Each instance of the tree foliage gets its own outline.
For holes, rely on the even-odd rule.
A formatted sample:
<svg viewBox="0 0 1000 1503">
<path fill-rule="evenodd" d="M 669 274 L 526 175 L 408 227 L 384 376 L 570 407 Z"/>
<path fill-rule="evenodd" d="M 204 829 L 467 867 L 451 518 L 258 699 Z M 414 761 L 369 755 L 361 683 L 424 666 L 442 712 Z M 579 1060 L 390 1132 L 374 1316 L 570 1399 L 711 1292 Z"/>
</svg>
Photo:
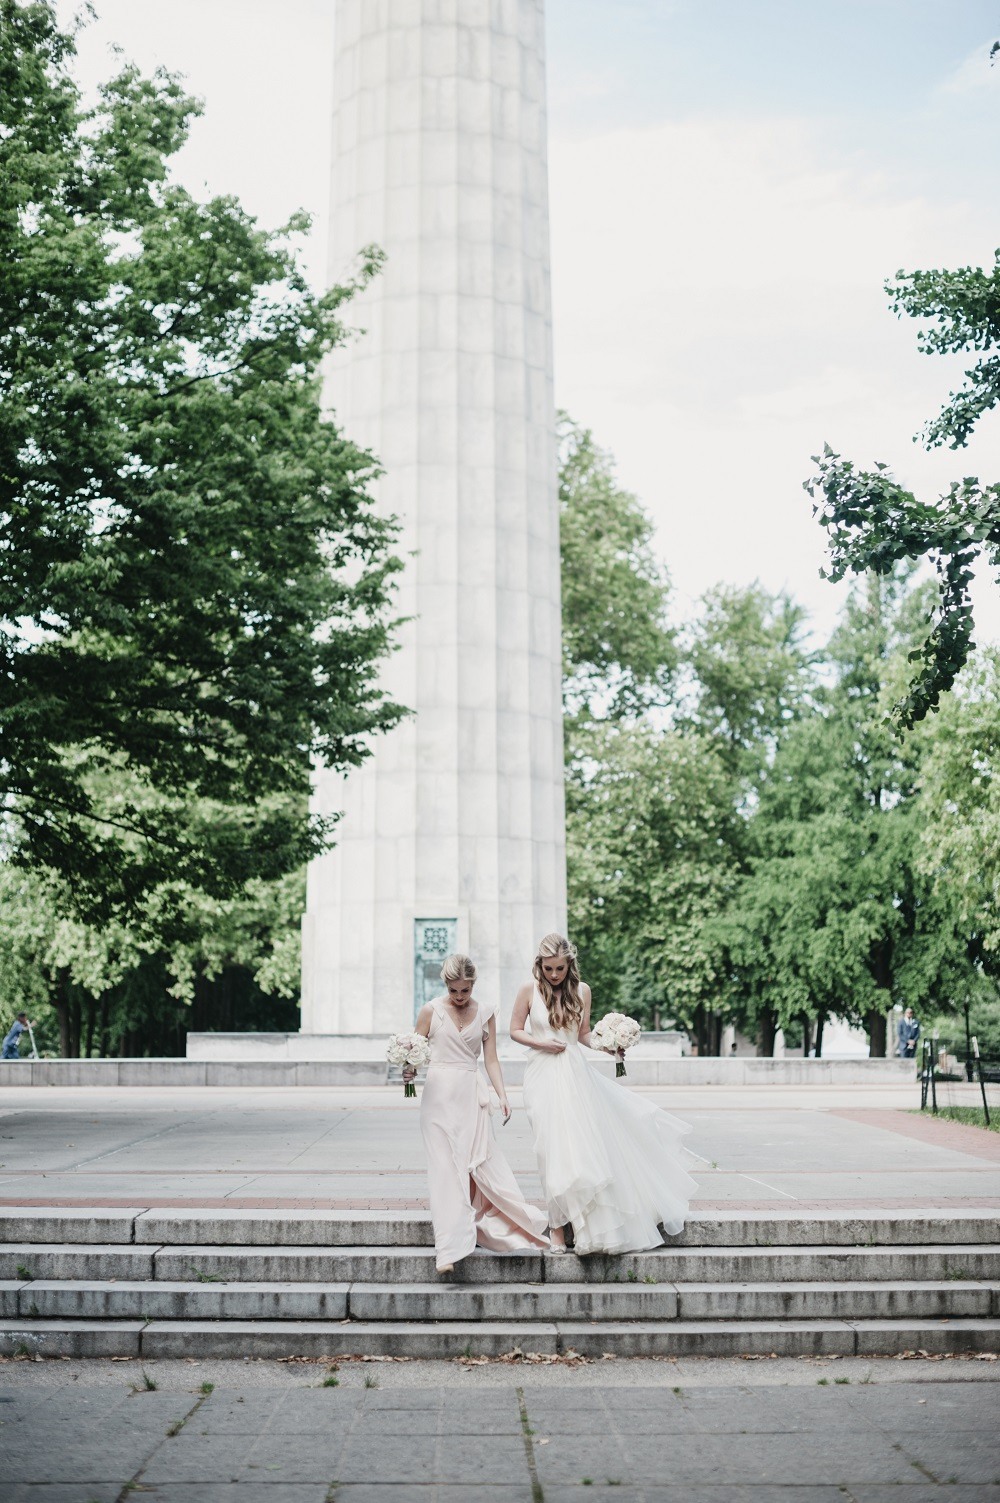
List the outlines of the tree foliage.
<svg viewBox="0 0 1000 1503">
<path fill-rule="evenodd" d="M 717 1049 L 724 1021 L 734 1022 L 770 1053 L 779 1027 L 821 1043 L 824 1022 L 834 1017 L 868 1029 L 872 1054 L 887 1052 L 887 1015 L 893 1007 L 948 1008 L 986 977 L 984 890 L 978 888 L 974 915 L 942 874 L 955 872 L 962 843 L 966 892 L 970 894 L 974 851 L 990 882 L 993 868 L 967 826 L 947 850 L 928 842 L 929 776 L 946 801 L 969 770 L 964 750 L 951 769 L 930 725 L 900 739 L 887 721 L 887 710 L 906 685 L 910 654 L 920 642 L 935 594 L 909 561 L 866 575 L 852 589 L 830 641 L 821 652 L 807 646 L 804 614 L 791 598 L 753 586 L 710 589 L 693 620 L 663 638 L 666 674 L 644 673 L 663 690 L 653 701 L 600 699 L 601 672 L 618 684 L 627 676 L 610 652 L 592 654 L 596 680 L 581 697 L 573 664 L 601 608 L 602 559 L 588 571 L 573 559 L 577 588 L 563 591 L 571 715 L 567 721 L 567 830 L 571 927 L 595 995 L 595 1013 L 620 1006 L 647 1021 L 671 1019 L 697 1033 L 702 1048 Z M 651 645 L 646 627 L 669 618 L 669 596 L 648 593 L 649 573 L 626 558 L 613 586 L 619 613 L 634 622 L 628 636 L 603 635 L 624 658 L 630 641 Z M 605 491 L 585 466 L 563 482 L 585 517 L 603 504 Z M 974 697 L 984 715 L 986 686 Z M 965 782 L 964 808 L 977 784 Z"/>
<path fill-rule="evenodd" d="M 805 645 L 805 612 L 784 593 L 773 595 L 757 583 L 747 586 L 720 585 L 708 590 L 689 632 L 686 656 L 692 678 L 687 719 L 711 739 L 733 773 L 751 786 L 761 777 L 781 737 L 808 702 L 812 686 L 812 658 Z"/>
<path fill-rule="evenodd" d="M 1000 652 L 994 649 L 974 657 L 942 711 L 921 769 L 922 799 L 926 814 L 921 837 L 921 865 L 939 892 L 949 893 L 970 936 L 970 947 L 992 973 L 1000 973 Z"/>
<path fill-rule="evenodd" d="M 787 1027 L 801 1012 L 816 1018 L 835 1016 L 868 1026 L 872 1054 L 886 1053 L 885 1015 L 892 1006 L 943 1004 L 970 970 L 968 935 L 952 895 L 928 879 L 919 861 L 924 818 L 920 790 L 920 765 L 926 737 L 899 742 L 885 723 L 885 709 L 905 673 L 906 657 L 925 613 L 927 588 L 916 585 L 913 566 L 903 566 L 887 578 L 870 575 L 853 589 L 825 656 L 832 675 L 809 714 L 798 722 L 780 744 L 748 826 L 748 873 L 718 924 L 748 1017 Z"/>
<path fill-rule="evenodd" d="M 955 481 L 936 503 L 922 502 L 895 480 L 888 466 L 879 462 L 873 471 L 859 470 L 827 446 L 805 488 L 817 501 L 814 510 L 830 535 L 830 579 L 841 580 L 847 572 L 889 574 L 901 560 L 928 558 L 937 573 L 938 596 L 921 641 L 911 649 L 912 675 L 891 713 L 898 727 L 909 728 L 935 710 L 971 653 L 974 625 L 970 588 L 977 559 L 1000 568 L 1000 483 L 984 484 L 974 476 Z M 918 337 L 921 352 L 932 355 L 971 352 L 979 356 L 965 374 L 965 382 L 923 432 L 926 446 L 964 447 L 977 422 L 1000 403 L 1000 250 L 993 268 L 900 272 L 887 287 L 896 314 L 929 321 Z"/>
<path fill-rule="evenodd" d="M 709 931 L 709 919 L 727 902 L 735 881 L 736 816 L 729 773 L 711 741 L 695 732 L 602 722 L 589 726 L 577 742 L 582 764 L 572 768 L 567 787 L 567 849 L 572 930 L 585 961 L 600 1013 L 619 1006 L 650 1019 L 654 1012 L 689 1020 L 697 1008 L 716 1005 L 725 986 Z"/>
<path fill-rule="evenodd" d="M 200 203 L 169 179 L 169 166 L 199 108 L 167 73 L 145 78 L 128 65 L 103 86 L 96 109 L 84 110 L 71 70 L 74 47 L 45 1 L 0 0 L 0 764 L 8 840 L 15 858 L 63 877 L 66 900 L 92 915 L 123 913 L 178 878 L 221 901 L 255 878 L 276 878 L 299 867 L 331 834 L 307 812 L 311 758 L 344 769 L 367 755 L 367 738 L 400 718 L 376 685 L 376 667 L 388 649 L 394 527 L 377 516 L 365 490 L 377 468 L 320 411 L 319 362 L 342 337 L 338 308 L 378 266 L 370 254 L 355 283 L 316 297 L 299 270 L 293 240 L 307 225 L 299 216 L 280 234 L 265 233 L 231 197 Z"/>
<path fill-rule="evenodd" d="M 560 525 L 563 626 L 564 696 L 568 715 L 624 718 L 651 706 L 668 704 L 677 657 L 674 635 L 667 621 L 668 580 L 652 546 L 652 524 L 636 498 L 617 484 L 612 458 L 597 446 L 591 433 L 563 415 L 560 426 Z"/>
</svg>

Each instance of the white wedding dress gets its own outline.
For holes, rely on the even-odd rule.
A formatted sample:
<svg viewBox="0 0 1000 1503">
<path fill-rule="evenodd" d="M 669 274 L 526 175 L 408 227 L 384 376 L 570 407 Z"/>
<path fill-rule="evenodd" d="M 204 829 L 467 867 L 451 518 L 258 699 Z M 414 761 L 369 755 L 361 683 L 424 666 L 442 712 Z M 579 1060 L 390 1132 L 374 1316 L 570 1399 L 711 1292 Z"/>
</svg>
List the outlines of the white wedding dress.
<svg viewBox="0 0 1000 1503">
<path fill-rule="evenodd" d="M 561 1054 L 531 1049 L 524 1076 L 523 1099 L 531 1130 L 551 1227 L 572 1224 L 575 1250 L 578 1254 L 638 1251 L 662 1245 L 661 1227 L 669 1234 L 680 1233 L 696 1183 L 681 1165 L 681 1138 L 691 1128 L 619 1082 L 605 1076 L 586 1058 L 590 1052 L 578 1043 L 578 1024 L 555 1031 L 536 984 L 529 1013 L 530 1031 L 535 1038 L 554 1039 L 567 1045 Z"/>
</svg>

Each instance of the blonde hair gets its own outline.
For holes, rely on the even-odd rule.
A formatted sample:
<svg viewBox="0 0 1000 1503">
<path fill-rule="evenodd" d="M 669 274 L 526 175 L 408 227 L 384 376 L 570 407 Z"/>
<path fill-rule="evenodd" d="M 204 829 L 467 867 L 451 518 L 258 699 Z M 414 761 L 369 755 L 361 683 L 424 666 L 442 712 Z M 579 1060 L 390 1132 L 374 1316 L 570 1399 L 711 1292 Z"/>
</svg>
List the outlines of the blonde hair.
<svg viewBox="0 0 1000 1503">
<path fill-rule="evenodd" d="M 463 980 L 468 980 L 474 982 L 477 978 L 477 967 L 471 958 L 462 954 L 453 954 L 446 957 L 440 972 L 441 980 L 447 984 Z"/>
<path fill-rule="evenodd" d="M 583 1006 L 580 994 L 581 979 L 578 966 L 576 949 L 566 938 L 556 933 L 549 933 L 539 943 L 533 967 L 533 974 L 553 1028 L 559 1030 L 574 1022 L 582 1022 Z M 545 977 L 541 961 L 552 958 L 567 958 L 569 963 L 566 975 L 558 990 L 554 989 Z"/>
</svg>

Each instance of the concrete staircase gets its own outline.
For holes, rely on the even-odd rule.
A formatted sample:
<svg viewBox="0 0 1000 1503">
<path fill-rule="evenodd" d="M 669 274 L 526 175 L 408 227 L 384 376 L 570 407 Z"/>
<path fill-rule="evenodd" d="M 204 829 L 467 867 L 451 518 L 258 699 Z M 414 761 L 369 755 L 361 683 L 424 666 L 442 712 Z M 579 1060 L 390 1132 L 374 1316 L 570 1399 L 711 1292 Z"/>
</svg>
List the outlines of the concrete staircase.
<svg viewBox="0 0 1000 1503">
<path fill-rule="evenodd" d="M 522 1352 L 636 1355 L 872 1354 L 1000 1350 L 1000 1225 L 990 1212 L 714 1214 L 691 1221 L 681 1237 L 653 1253 L 608 1257 L 474 1254 L 446 1279 L 435 1275 L 429 1222 L 420 1214 L 137 1209 L 0 1209 L 0 1353 L 83 1356 L 218 1357 L 362 1354 L 433 1358 Z"/>
</svg>

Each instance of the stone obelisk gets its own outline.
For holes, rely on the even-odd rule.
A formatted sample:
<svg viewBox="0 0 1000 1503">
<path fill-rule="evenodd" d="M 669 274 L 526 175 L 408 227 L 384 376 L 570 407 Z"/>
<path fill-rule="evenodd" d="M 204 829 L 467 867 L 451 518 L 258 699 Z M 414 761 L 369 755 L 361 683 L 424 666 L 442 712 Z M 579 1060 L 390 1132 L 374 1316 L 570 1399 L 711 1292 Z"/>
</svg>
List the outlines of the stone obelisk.
<svg viewBox="0 0 1000 1503">
<path fill-rule="evenodd" d="M 397 607 L 410 621 L 382 678 L 388 692 L 415 712 L 402 727 L 377 741 L 372 759 L 351 777 L 319 776 L 317 808 L 343 811 L 336 848 L 311 865 L 303 930 L 303 1032 L 378 1033 L 408 1026 L 424 997 L 438 993 L 439 958 L 450 949 L 468 950 L 480 965 L 479 995 L 508 1013 L 517 985 L 528 976 L 538 937 L 565 924 L 558 515 L 550 298 L 543 0 L 335 0 L 335 75 L 330 280 L 342 280 L 362 247 L 375 242 L 388 254 L 385 269 L 351 311 L 361 334 L 331 361 L 327 398 L 346 434 L 375 452 L 386 472 L 378 484 L 379 505 L 402 521 L 401 550 L 407 560 Z"/>
</svg>

